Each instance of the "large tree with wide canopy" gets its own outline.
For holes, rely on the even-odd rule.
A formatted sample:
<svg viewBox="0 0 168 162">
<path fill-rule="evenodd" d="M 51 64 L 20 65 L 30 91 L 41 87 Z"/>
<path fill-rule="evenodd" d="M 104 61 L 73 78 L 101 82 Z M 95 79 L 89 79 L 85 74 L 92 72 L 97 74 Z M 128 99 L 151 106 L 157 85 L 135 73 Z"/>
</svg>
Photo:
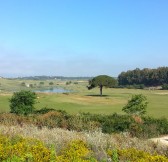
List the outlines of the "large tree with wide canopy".
<svg viewBox="0 0 168 162">
<path fill-rule="evenodd" d="M 112 77 L 105 75 L 100 75 L 93 78 L 94 79 L 89 80 L 89 84 L 88 88 L 89 90 L 93 88 L 98 87 L 100 88 L 100 96 L 102 96 L 102 91 L 103 87 L 105 87 L 109 88 L 115 86 L 117 83 L 116 79 L 115 79 Z"/>
</svg>

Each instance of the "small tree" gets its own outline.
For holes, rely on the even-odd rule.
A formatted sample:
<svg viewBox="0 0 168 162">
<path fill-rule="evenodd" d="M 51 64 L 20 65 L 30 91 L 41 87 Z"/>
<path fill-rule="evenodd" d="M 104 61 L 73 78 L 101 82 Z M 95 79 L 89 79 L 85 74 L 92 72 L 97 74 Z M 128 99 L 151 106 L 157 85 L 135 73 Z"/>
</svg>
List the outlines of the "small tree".
<svg viewBox="0 0 168 162">
<path fill-rule="evenodd" d="M 44 82 L 41 81 L 39 84 L 42 85 L 44 85 Z"/>
<path fill-rule="evenodd" d="M 138 95 L 133 95 L 131 99 L 128 101 L 127 105 L 123 107 L 122 111 L 126 112 L 127 114 L 134 115 L 140 115 L 140 116 L 145 114 L 146 112 L 147 104 L 148 104 L 147 100 L 145 96 L 141 94 L 136 94 Z"/>
<path fill-rule="evenodd" d="M 66 85 L 70 85 L 72 82 L 71 81 L 67 81 L 66 84 Z"/>
<path fill-rule="evenodd" d="M 89 90 L 93 88 L 98 87 L 100 88 L 100 96 L 102 96 L 102 91 L 103 87 L 108 87 L 108 88 L 116 85 L 117 83 L 117 81 L 113 78 L 109 76 L 105 75 L 99 75 L 99 76 L 92 78 L 94 79 L 89 80 L 89 84 L 88 88 Z"/>
<path fill-rule="evenodd" d="M 23 82 L 22 81 L 21 86 L 26 86 L 26 84 L 27 83 Z"/>
<path fill-rule="evenodd" d="M 49 82 L 49 85 L 54 85 L 54 83 L 53 82 Z"/>
<path fill-rule="evenodd" d="M 35 93 L 34 92 L 22 90 L 23 91 L 17 92 L 15 92 L 10 100 L 10 107 L 11 111 L 9 112 L 13 113 L 27 115 L 33 112 L 34 108 L 35 101 L 37 97 Z"/>
</svg>

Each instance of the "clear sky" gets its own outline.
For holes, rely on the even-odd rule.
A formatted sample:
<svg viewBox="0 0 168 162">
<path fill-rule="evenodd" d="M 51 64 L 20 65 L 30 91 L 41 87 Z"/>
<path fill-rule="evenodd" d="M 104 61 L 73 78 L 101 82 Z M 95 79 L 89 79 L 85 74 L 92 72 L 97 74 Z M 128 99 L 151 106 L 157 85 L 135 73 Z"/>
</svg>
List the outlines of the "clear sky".
<svg viewBox="0 0 168 162">
<path fill-rule="evenodd" d="M 131 70 L 135 68 L 156 68 L 162 66 L 168 66 L 168 0 L 0 0 L 0 76 L 19 76 L 42 75 L 80 76 L 95 76 L 100 74 L 104 74 L 112 76 L 116 76 L 123 71 Z"/>
</svg>

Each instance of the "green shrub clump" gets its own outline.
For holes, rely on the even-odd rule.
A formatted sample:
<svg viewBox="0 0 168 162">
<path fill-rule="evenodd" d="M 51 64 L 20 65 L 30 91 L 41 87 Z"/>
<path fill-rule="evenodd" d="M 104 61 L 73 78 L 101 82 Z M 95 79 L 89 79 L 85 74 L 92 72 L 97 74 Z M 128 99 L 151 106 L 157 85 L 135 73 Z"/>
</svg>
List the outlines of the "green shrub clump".
<svg viewBox="0 0 168 162">
<path fill-rule="evenodd" d="M 163 90 L 168 90 L 168 84 L 163 84 L 162 87 Z"/>
<path fill-rule="evenodd" d="M 23 90 L 19 92 L 15 92 L 10 100 L 10 105 L 11 113 L 21 114 L 23 115 L 27 115 L 33 112 L 34 108 L 35 101 L 37 97 L 35 93 L 31 91 L 27 91 Z"/>
</svg>

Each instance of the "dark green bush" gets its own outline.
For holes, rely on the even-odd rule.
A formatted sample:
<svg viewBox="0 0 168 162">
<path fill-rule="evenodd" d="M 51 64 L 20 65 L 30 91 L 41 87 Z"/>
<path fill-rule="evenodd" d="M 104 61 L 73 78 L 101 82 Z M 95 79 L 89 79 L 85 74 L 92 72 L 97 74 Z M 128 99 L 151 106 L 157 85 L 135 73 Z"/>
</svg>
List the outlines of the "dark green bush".
<svg viewBox="0 0 168 162">
<path fill-rule="evenodd" d="M 34 111 L 34 114 L 44 114 L 49 112 L 50 111 L 56 111 L 56 110 L 52 108 L 48 108 L 47 107 L 37 110 Z"/>
<path fill-rule="evenodd" d="M 163 90 L 168 90 L 168 84 L 163 84 L 162 87 Z"/>
<path fill-rule="evenodd" d="M 157 119 L 150 117 L 144 117 L 143 119 L 144 121 L 144 125 L 149 125 L 147 126 L 156 125 L 156 128 L 160 135 L 161 134 L 168 134 L 168 120 L 165 118 L 161 118 Z"/>
<path fill-rule="evenodd" d="M 148 105 L 147 99 L 144 95 L 140 94 L 135 94 L 137 95 L 132 95 L 132 98 L 128 101 L 127 105 L 126 105 L 122 108 L 122 112 L 123 111 L 128 114 L 132 115 L 136 115 L 141 116 L 145 114 L 146 113 L 147 103 Z"/>
<path fill-rule="evenodd" d="M 15 92 L 10 100 L 10 105 L 11 113 L 21 114 L 23 115 L 27 115 L 33 112 L 34 110 L 34 105 L 36 101 L 35 101 L 37 97 L 35 93 L 31 91 L 27 91 L 23 90 L 19 92 Z"/>
<path fill-rule="evenodd" d="M 135 122 L 133 121 L 133 117 L 132 119 L 131 117 L 127 115 L 122 115 L 115 114 L 108 116 L 105 118 L 104 117 L 104 122 L 102 124 L 102 132 L 105 133 L 116 133 L 129 131 L 129 128 L 131 124 L 131 123 Z"/>
<path fill-rule="evenodd" d="M 44 85 L 44 82 L 41 82 L 38 84 L 43 85 Z"/>
<path fill-rule="evenodd" d="M 168 120 L 165 118 L 159 118 L 161 119 L 157 119 L 157 124 L 159 133 L 162 134 L 168 134 Z"/>
<path fill-rule="evenodd" d="M 54 83 L 52 82 L 50 82 L 49 85 L 54 85 Z"/>
</svg>

